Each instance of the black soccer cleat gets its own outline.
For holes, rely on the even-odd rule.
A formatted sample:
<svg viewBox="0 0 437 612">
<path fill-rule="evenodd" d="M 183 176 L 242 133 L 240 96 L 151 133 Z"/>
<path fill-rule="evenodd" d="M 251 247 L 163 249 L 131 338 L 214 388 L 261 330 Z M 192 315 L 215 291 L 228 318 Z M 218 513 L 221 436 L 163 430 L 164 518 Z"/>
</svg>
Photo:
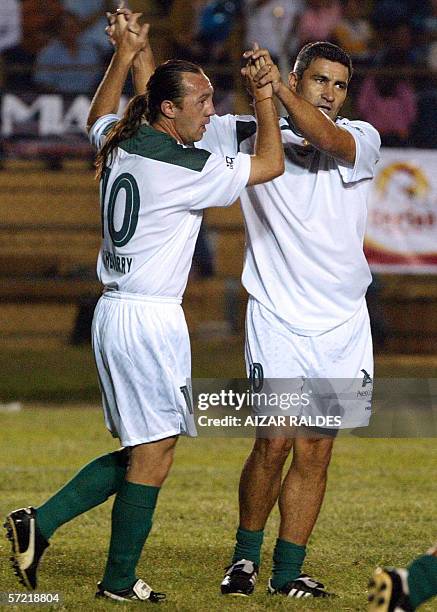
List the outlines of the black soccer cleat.
<svg viewBox="0 0 437 612">
<path fill-rule="evenodd" d="M 271 583 L 271 579 L 269 580 L 268 585 L 267 592 L 272 595 L 282 595 L 287 597 L 298 598 L 321 597 L 321 598 L 330 597 L 335 597 L 335 595 L 325 590 L 324 584 L 313 579 L 306 574 L 300 574 L 299 577 L 294 580 L 287 582 L 284 586 L 279 589 L 274 588 Z"/>
<path fill-rule="evenodd" d="M 22 585 L 29 589 L 36 589 L 37 585 L 37 571 L 39 562 L 45 550 L 50 544 L 41 534 L 36 524 L 36 511 L 33 507 L 29 507 L 16 510 L 7 515 L 4 525 L 7 533 L 7 537 L 10 541 L 12 545 L 12 555 L 10 559 L 15 573 Z"/>
<path fill-rule="evenodd" d="M 409 599 L 408 578 L 408 573 L 406 569 L 384 568 L 377 568 L 374 573 L 372 578 L 369 582 L 369 593 L 368 597 L 369 607 L 369 612 L 412 612 L 414 609 Z"/>
<path fill-rule="evenodd" d="M 257 564 L 249 560 L 241 559 L 227 567 L 225 575 L 220 587 L 222 594 L 226 594 L 238 596 L 248 596 L 252 594 L 254 590 L 258 574 L 259 568 Z"/>
<path fill-rule="evenodd" d="M 152 603 L 158 603 L 166 598 L 166 594 L 153 591 L 150 586 L 140 579 L 138 579 L 131 588 L 118 591 L 110 591 L 104 588 L 100 581 L 97 585 L 98 590 L 95 595 L 96 598 L 103 598 L 115 601 L 141 602 L 148 601 Z"/>
<path fill-rule="evenodd" d="M 298 579 L 308 579 L 312 582 L 319 588 L 323 590 L 324 588 L 325 590 L 325 585 L 306 574 L 305 573 L 301 573 L 298 577 Z"/>
</svg>

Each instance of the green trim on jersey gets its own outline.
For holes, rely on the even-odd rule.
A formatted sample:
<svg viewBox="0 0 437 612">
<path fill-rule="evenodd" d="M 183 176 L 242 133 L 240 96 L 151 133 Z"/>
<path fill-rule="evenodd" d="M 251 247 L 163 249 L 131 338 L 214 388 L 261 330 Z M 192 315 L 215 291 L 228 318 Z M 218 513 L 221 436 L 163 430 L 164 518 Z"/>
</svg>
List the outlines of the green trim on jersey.
<svg viewBox="0 0 437 612">
<path fill-rule="evenodd" d="M 237 120 L 236 123 L 237 147 L 237 151 L 240 151 L 240 146 L 244 140 L 248 139 L 256 133 L 256 129 L 257 125 L 255 120 L 245 121 Z"/>
<path fill-rule="evenodd" d="M 107 136 L 109 132 L 114 126 L 117 122 L 118 121 L 114 121 L 105 126 L 105 127 L 103 131 L 103 135 Z"/>
<path fill-rule="evenodd" d="M 127 153 L 142 156 L 142 157 L 186 168 L 198 172 L 202 171 L 211 153 L 201 149 L 197 149 L 193 147 L 186 148 L 176 142 L 172 137 L 165 133 L 158 131 L 147 125 L 142 125 L 133 137 L 121 142 L 118 146 Z"/>
</svg>

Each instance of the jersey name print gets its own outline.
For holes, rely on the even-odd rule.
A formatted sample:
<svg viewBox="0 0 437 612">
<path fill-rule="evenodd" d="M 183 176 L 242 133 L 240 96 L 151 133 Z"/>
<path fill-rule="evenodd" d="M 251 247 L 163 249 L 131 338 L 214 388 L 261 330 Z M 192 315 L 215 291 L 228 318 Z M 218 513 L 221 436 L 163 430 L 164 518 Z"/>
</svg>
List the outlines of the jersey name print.
<svg viewBox="0 0 437 612">
<path fill-rule="evenodd" d="M 102 258 L 104 266 L 110 270 L 114 270 L 123 274 L 131 272 L 131 270 L 133 259 L 132 257 L 121 257 L 116 255 L 106 250 L 102 250 Z"/>
</svg>

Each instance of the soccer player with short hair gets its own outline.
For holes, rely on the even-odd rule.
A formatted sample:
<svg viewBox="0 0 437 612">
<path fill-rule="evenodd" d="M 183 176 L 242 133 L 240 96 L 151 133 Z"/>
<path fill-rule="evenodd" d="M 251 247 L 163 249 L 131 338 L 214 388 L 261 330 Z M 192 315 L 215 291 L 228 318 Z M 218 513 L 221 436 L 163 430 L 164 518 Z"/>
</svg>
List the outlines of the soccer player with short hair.
<svg viewBox="0 0 437 612">
<path fill-rule="evenodd" d="M 368 193 L 379 157 L 380 139 L 378 132 L 368 123 L 338 117 L 345 101 L 352 72 L 351 57 L 338 46 L 325 42 L 308 43 L 300 51 L 286 85 L 267 50 L 256 47 L 244 54 L 247 60 L 264 60 L 256 79 L 260 86 L 271 83 L 275 94 L 289 114 L 279 120 L 285 156 L 285 173 L 273 181 L 245 189 L 240 198 L 246 227 L 246 246 L 242 282 L 249 294 L 246 322 L 246 343 L 245 352 L 247 373 L 266 379 L 308 380 L 313 379 L 362 381 L 367 399 L 347 416 L 348 427 L 361 426 L 369 420 L 373 370 L 372 340 L 365 296 L 371 275 L 363 250 Z M 253 593 L 258 574 L 265 525 L 273 507 L 278 501 L 281 517 L 279 533 L 273 556 L 273 569 L 267 592 L 291 597 L 324 597 L 329 595 L 323 584 L 302 573 L 307 543 L 319 514 L 324 496 L 335 431 L 308 429 L 303 435 L 263 438 L 257 438 L 242 471 L 239 490 L 240 518 L 233 558 L 220 587 L 223 594 L 249 595 Z M 250 150 L 256 130 L 256 116 L 214 115 L 197 146 L 229 156 Z M 137 74 L 136 90 L 141 92 L 150 76 L 146 65 Z M 283 465 L 292 451 L 294 456 L 287 474 L 282 478 Z"/>
<path fill-rule="evenodd" d="M 258 134 L 254 155 L 238 153 L 230 158 L 191 146 L 201 139 L 214 112 L 212 84 L 198 65 L 174 60 L 158 66 L 150 78 L 146 91 L 132 99 L 120 121 L 116 115 L 125 79 L 138 53 L 148 44 L 148 24 L 139 27 L 137 14 L 115 16 L 112 34 L 118 46 L 91 106 L 88 122 L 91 140 L 99 147 L 97 166 L 101 190 L 102 243 L 96 271 L 105 288 L 95 311 L 92 330 L 93 348 L 101 387 L 106 426 L 125 448 L 93 460 L 56 494 L 36 509 L 29 507 L 9 513 L 5 523 L 13 548 L 13 563 L 19 579 L 27 588 L 36 588 L 38 563 L 56 528 L 114 495 L 110 548 L 104 575 L 95 596 L 118 601 L 157 601 L 164 598 L 136 576 L 136 566 L 150 530 L 159 490 L 168 474 L 179 434 L 196 435 L 188 383 L 191 374 L 189 338 L 181 303 L 202 218 L 202 212 L 207 206 L 231 206 L 246 186 L 275 178 L 285 167 L 271 84 L 258 89 L 252 79 L 263 60 L 243 70 L 254 99 L 258 122 Z"/>
<path fill-rule="evenodd" d="M 366 393 L 371 394 L 373 371 L 372 341 L 365 296 L 371 276 L 363 251 L 367 196 L 379 157 L 380 139 L 378 132 L 368 123 L 340 118 L 339 113 L 345 101 L 352 72 L 351 58 L 338 46 L 324 42 L 315 42 L 302 47 L 286 85 L 266 49 L 245 52 L 246 59 L 263 59 L 265 64 L 255 78 L 261 86 L 271 82 L 275 94 L 289 114 L 279 120 L 285 156 L 285 173 L 265 185 L 248 187 L 241 196 L 247 240 L 242 282 L 249 294 L 246 322 L 246 366 L 249 375 L 253 372 L 266 379 L 355 379 L 366 385 Z M 308 429 L 305 436 L 297 435 L 257 438 L 242 471 L 239 490 L 240 518 L 233 558 L 221 584 L 222 594 L 251 595 L 257 579 L 265 524 L 275 503 L 279 502 L 280 526 L 273 556 L 273 568 L 267 591 L 289 597 L 323 597 L 329 594 L 321 583 L 302 573 L 307 544 L 320 511 L 325 492 L 334 436 Z M 199 146 L 231 156 L 252 146 L 256 125 L 255 117 L 227 115 L 213 118 Z M 349 426 L 362 425 L 370 417 L 369 402 L 363 402 L 360 410 L 349 419 Z M 283 467 L 291 451 L 293 455 L 289 471 L 282 477 Z"/>
</svg>

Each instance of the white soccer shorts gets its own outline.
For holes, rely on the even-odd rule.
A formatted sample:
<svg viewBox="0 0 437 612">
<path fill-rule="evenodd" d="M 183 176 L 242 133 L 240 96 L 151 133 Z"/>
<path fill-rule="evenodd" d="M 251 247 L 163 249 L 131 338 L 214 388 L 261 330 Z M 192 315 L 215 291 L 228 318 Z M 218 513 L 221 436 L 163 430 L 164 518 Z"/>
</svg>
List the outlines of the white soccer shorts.
<svg viewBox="0 0 437 612">
<path fill-rule="evenodd" d="M 340 416 L 341 428 L 350 428 L 368 425 L 371 413 L 371 402 L 373 386 L 373 351 L 369 317 L 365 299 L 356 315 L 338 327 L 316 336 L 305 336 L 295 333 L 286 322 L 275 315 L 251 297 L 249 301 L 246 316 L 246 329 L 245 352 L 247 374 L 266 380 L 268 390 L 284 393 L 284 391 L 313 394 L 313 398 L 321 398 L 321 402 L 312 401 L 306 410 L 299 408 L 301 414 L 318 414 L 328 416 Z"/>
<path fill-rule="evenodd" d="M 103 294 L 96 307 L 92 327 L 93 349 L 102 393 L 103 407 L 106 426 L 114 437 L 118 437 L 123 446 L 131 446 L 160 440 L 172 436 L 182 434 L 197 436 L 193 413 L 190 387 L 191 367 L 191 357 L 188 331 L 180 300 L 176 298 L 147 297 L 115 291 L 108 291 Z"/>
</svg>

